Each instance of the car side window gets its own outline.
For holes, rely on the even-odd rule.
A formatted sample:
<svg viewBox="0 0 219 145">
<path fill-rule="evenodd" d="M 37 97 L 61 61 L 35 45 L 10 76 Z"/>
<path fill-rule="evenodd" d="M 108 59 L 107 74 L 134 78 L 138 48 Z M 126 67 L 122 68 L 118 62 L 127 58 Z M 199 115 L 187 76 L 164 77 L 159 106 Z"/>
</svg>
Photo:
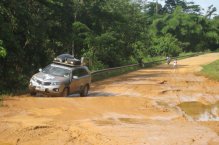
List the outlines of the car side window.
<svg viewBox="0 0 219 145">
<path fill-rule="evenodd" d="M 72 76 L 76 76 L 80 77 L 80 69 L 75 69 L 77 70 L 73 70 L 72 75 Z"/>
<path fill-rule="evenodd" d="M 81 72 L 81 76 L 85 76 L 88 75 L 88 72 L 84 69 L 82 67 Z"/>
<path fill-rule="evenodd" d="M 73 75 L 71 76 L 75 76 L 82 77 L 88 75 L 88 73 L 84 68 L 81 68 L 77 69 L 73 71 Z"/>
</svg>

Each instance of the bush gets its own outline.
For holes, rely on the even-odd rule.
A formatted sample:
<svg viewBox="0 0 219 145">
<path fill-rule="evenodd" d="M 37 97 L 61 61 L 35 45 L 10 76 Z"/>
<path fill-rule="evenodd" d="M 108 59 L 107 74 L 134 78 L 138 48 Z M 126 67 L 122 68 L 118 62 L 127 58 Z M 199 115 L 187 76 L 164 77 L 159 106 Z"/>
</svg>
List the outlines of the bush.
<svg viewBox="0 0 219 145">
<path fill-rule="evenodd" d="M 152 56 L 154 55 L 159 56 L 157 55 L 166 56 L 171 56 L 175 57 L 179 55 L 182 51 L 181 44 L 177 39 L 170 34 L 166 34 L 165 36 L 158 37 L 154 37 L 152 40 L 152 45 L 150 49 L 151 52 L 152 50 Z"/>
<path fill-rule="evenodd" d="M 1 39 L 0 41 L 0 57 L 5 57 L 7 53 L 4 47 L 3 48 L 3 43 Z"/>
</svg>

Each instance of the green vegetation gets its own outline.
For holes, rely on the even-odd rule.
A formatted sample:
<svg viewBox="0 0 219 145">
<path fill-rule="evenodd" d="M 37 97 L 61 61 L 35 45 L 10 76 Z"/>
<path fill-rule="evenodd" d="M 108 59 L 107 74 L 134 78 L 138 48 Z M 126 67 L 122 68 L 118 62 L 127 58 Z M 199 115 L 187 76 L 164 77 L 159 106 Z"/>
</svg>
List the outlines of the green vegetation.
<svg viewBox="0 0 219 145">
<path fill-rule="evenodd" d="M 116 76 L 127 73 L 133 71 L 140 69 L 140 67 L 138 66 L 128 66 L 130 67 L 126 67 L 119 69 L 111 70 L 102 72 L 97 74 L 92 75 L 92 82 L 105 79 L 111 77 Z"/>
<path fill-rule="evenodd" d="M 0 85 L 1 91 L 14 91 L 26 88 L 29 80 L 30 76 L 37 72 L 38 69 L 46 66 L 53 60 L 54 56 L 64 53 L 73 53 L 78 58 L 83 56 L 90 59 L 90 69 L 95 70 L 135 63 L 142 59 L 146 61 L 154 60 L 168 56 L 174 57 L 184 53 L 210 50 L 215 52 L 219 47 L 219 16 L 213 17 L 216 10 L 212 5 L 205 14 L 201 11 L 201 7 L 193 2 L 182 0 L 165 0 L 165 5 L 153 2 L 147 2 L 143 0 L 46 0 L 38 0 L 30 1 L 24 0 L 14 1 L 2 0 L 0 3 Z"/>
<path fill-rule="evenodd" d="M 210 64 L 203 66 L 203 68 L 201 72 L 201 74 L 205 75 L 206 76 L 211 79 L 219 81 L 219 60 L 216 61 Z"/>
<path fill-rule="evenodd" d="M 6 52 L 5 48 L 3 48 L 3 43 L 1 39 L 0 42 L 0 57 L 5 57 L 7 53 Z"/>
<path fill-rule="evenodd" d="M 95 74 L 92 75 L 92 81 L 94 81 L 92 82 L 101 80 L 115 76 L 117 76 L 123 74 L 140 69 L 143 67 L 145 68 L 150 67 L 164 63 L 166 63 L 166 58 L 164 57 L 158 56 L 156 57 L 150 57 L 150 58 L 148 57 L 143 59 L 144 61 L 144 65 L 140 67 L 140 66 L 136 65 L 138 66 L 131 66 L 123 67 L 116 69 L 109 70 L 105 71 Z M 195 53 L 189 52 L 191 53 L 181 53 L 178 58 L 179 59 L 187 58 L 190 57 L 194 55 L 198 55 L 201 53 Z M 203 54 L 202 52 L 201 54 Z"/>
</svg>

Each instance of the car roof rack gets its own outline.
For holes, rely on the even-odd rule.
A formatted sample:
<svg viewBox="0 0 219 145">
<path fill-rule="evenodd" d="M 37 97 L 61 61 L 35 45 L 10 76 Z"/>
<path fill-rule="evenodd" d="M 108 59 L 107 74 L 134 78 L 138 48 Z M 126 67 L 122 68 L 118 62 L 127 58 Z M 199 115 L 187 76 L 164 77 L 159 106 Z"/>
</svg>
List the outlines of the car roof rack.
<svg viewBox="0 0 219 145">
<path fill-rule="evenodd" d="M 53 63 L 66 66 L 74 67 L 83 66 L 81 65 L 76 65 L 65 62 L 63 62 L 53 61 Z"/>
</svg>

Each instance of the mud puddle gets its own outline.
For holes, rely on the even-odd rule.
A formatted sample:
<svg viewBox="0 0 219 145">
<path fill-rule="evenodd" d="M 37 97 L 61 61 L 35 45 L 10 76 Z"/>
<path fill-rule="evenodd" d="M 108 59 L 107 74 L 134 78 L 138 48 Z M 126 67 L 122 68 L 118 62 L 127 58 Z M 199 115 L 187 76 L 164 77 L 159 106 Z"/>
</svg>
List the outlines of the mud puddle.
<svg viewBox="0 0 219 145">
<path fill-rule="evenodd" d="M 148 121 L 142 116 L 132 115 L 119 114 L 115 113 L 108 113 L 108 114 L 104 116 L 101 120 L 99 119 L 93 120 L 93 122 L 94 122 L 98 125 L 102 126 L 107 125 L 114 125 L 129 124 L 144 124 Z"/>
<path fill-rule="evenodd" d="M 191 121 L 219 121 L 219 101 L 214 104 L 208 105 L 203 104 L 199 102 L 195 102 L 196 101 L 192 102 L 185 102 L 178 105 L 178 106 L 183 112 L 186 118 Z"/>
</svg>

